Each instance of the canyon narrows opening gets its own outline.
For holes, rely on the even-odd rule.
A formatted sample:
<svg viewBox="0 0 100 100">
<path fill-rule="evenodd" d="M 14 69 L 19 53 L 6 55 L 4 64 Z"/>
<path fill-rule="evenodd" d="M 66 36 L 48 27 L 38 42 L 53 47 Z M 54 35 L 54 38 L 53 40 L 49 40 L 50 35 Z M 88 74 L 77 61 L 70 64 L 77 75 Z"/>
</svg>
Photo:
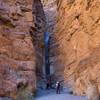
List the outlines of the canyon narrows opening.
<svg viewBox="0 0 100 100">
<path fill-rule="evenodd" d="M 52 66 L 50 61 L 51 59 L 50 58 L 50 54 L 51 48 L 49 47 L 51 47 L 50 43 L 51 35 L 53 35 L 54 27 L 55 27 L 55 23 L 56 19 L 55 21 L 56 15 L 56 4 L 54 0 L 48 0 L 44 1 L 46 0 L 41 0 L 41 1 L 43 5 L 44 12 L 46 19 L 46 29 L 44 35 L 44 46 L 45 44 L 44 51 L 45 53 L 44 54 L 45 58 L 44 56 L 44 65 L 45 69 L 44 67 L 45 71 L 44 70 L 45 74 L 44 72 L 46 79 L 48 79 L 48 77 L 53 75 L 54 73 L 54 66 Z"/>
<path fill-rule="evenodd" d="M 50 39 L 54 39 L 49 37 L 53 37 L 53 33 L 56 22 L 57 7 L 55 1 L 56 0 L 48 0 L 48 1 L 44 3 L 44 1 L 42 0 L 34 0 L 33 7 L 33 13 L 35 25 L 35 34 L 33 31 L 34 36 L 33 34 L 33 39 L 35 35 L 35 39 L 36 43 L 35 44 L 36 52 L 37 66 L 36 64 L 37 72 L 38 76 L 47 78 L 48 76 L 52 76 L 53 75 L 55 71 L 54 71 L 55 69 L 52 63 L 52 62 L 55 63 L 52 60 L 54 54 L 53 53 L 55 52 L 52 52 L 51 47 L 50 43 L 51 45 L 53 41 Z M 38 62 L 39 60 L 39 64 Z"/>
</svg>

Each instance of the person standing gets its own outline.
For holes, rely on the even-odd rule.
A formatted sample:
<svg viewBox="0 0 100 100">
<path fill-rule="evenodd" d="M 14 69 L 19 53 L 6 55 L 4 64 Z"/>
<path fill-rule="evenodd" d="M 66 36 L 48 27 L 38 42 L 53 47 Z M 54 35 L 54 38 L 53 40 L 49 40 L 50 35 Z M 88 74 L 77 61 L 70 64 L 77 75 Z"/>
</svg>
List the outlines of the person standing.
<svg viewBox="0 0 100 100">
<path fill-rule="evenodd" d="M 50 80 L 48 79 L 46 83 L 46 89 L 50 89 Z"/>
<path fill-rule="evenodd" d="M 61 85 L 59 81 L 56 83 L 56 93 L 59 94 L 60 94 L 60 89 Z"/>
</svg>

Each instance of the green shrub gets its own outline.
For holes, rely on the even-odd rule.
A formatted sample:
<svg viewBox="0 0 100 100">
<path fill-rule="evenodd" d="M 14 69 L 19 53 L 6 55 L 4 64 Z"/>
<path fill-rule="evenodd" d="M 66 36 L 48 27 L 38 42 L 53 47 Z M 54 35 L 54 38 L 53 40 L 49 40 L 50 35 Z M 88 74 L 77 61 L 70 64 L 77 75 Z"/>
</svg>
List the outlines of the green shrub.
<svg viewBox="0 0 100 100">
<path fill-rule="evenodd" d="M 18 91 L 16 100 L 33 100 L 34 99 L 34 95 L 32 94 L 28 88 L 24 88 L 22 89 L 21 89 Z"/>
</svg>

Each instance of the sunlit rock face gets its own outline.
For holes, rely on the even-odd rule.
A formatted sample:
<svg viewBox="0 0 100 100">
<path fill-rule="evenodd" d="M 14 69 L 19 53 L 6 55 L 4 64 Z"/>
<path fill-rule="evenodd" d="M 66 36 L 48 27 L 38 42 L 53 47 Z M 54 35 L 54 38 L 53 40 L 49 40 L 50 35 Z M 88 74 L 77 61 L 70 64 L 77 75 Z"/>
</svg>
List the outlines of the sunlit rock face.
<svg viewBox="0 0 100 100">
<path fill-rule="evenodd" d="M 36 84 L 35 69 L 36 71 L 35 65 L 36 67 L 35 60 L 35 49 L 32 43 L 32 39 L 29 32 L 30 28 L 34 26 L 33 24 L 32 7 L 32 0 L 0 0 L 0 96 L 9 96 L 15 98 L 17 91 L 17 86 L 19 82 L 28 82 L 28 84 L 32 91 L 34 91 L 36 88 Z"/>
<path fill-rule="evenodd" d="M 93 80 L 97 81 L 98 86 L 100 87 L 99 82 L 100 84 L 100 71 L 99 73 L 100 65 L 100 10 L 100 1 L 98 0 L 57 0 L 57 10 L 58 12 L 56 29 L 54 34 L 55 36 L 54 44 L 53 44 L 58 51 L 59 48 L 59 51 L 54 53 L 59 56 L 57 57 L 56 55 L 57 60 L 56 61 L 55 63 L 57 68 L 61 69 L 62 65 L 65 69 L 64 70 L 64 76 L 65 84 L 69 86 L 73 91 L 75 94 L 82 95 L 85 93 L 86 85 L 87 83 L 88 85 L 89 80 Z M 57 61 L 60 58 L 61 61 Z"/>
</svg>

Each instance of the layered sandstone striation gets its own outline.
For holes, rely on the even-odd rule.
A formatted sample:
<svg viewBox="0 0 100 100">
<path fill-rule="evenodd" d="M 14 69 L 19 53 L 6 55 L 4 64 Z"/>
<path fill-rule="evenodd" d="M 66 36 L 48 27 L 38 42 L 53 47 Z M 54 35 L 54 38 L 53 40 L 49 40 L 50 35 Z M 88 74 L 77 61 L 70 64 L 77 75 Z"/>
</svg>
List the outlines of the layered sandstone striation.
<svg viewBox="0 0 100 100">
<path fill-rule="evenodd" d="M 32 5 L 33 1 L 31 0 L 0 0 L 0 96 L 9 96 L 14 98 L 16 96 L 17 90 L 17 85 L 21 82 L 28 82 L 28 84 L 31 90 L 34 91 L 36 88 L 36 77 L 35 75 L 36 65 L 35 48 L 33 44 L 32 43 L 32 39 L 30 33 L 29 34 L 30 27 L 34 27 L 33 21 L 32 10 Z"/>
<path fill-rule="evenodd" d="M 55 66 L 59 69 L 63 69 L 62 72 L 64 75 L 65 84 L 69 86 L 75 94 L 81 95 L 85 94 L 86 89 L 88 84 L 90 80 L 94 80 L 97 85 L 98 85 L 100 91 L 100 71 L 99 73 L 100 65 L 100 10 L 100 0 L 57 0 L 57 10 L 58 12 L 56 29 L 54 35 L 54 44 L 54 48 L 52 48 L 54 51 L 59 49 L 59 51 L 57 52 L 55 52 L 57 56 L 54 58 L 58 60 L 55 61 Z M 62 73 L 60 72 L 62 71 L 58 70 L 59 73 Z"/>
</svg>

